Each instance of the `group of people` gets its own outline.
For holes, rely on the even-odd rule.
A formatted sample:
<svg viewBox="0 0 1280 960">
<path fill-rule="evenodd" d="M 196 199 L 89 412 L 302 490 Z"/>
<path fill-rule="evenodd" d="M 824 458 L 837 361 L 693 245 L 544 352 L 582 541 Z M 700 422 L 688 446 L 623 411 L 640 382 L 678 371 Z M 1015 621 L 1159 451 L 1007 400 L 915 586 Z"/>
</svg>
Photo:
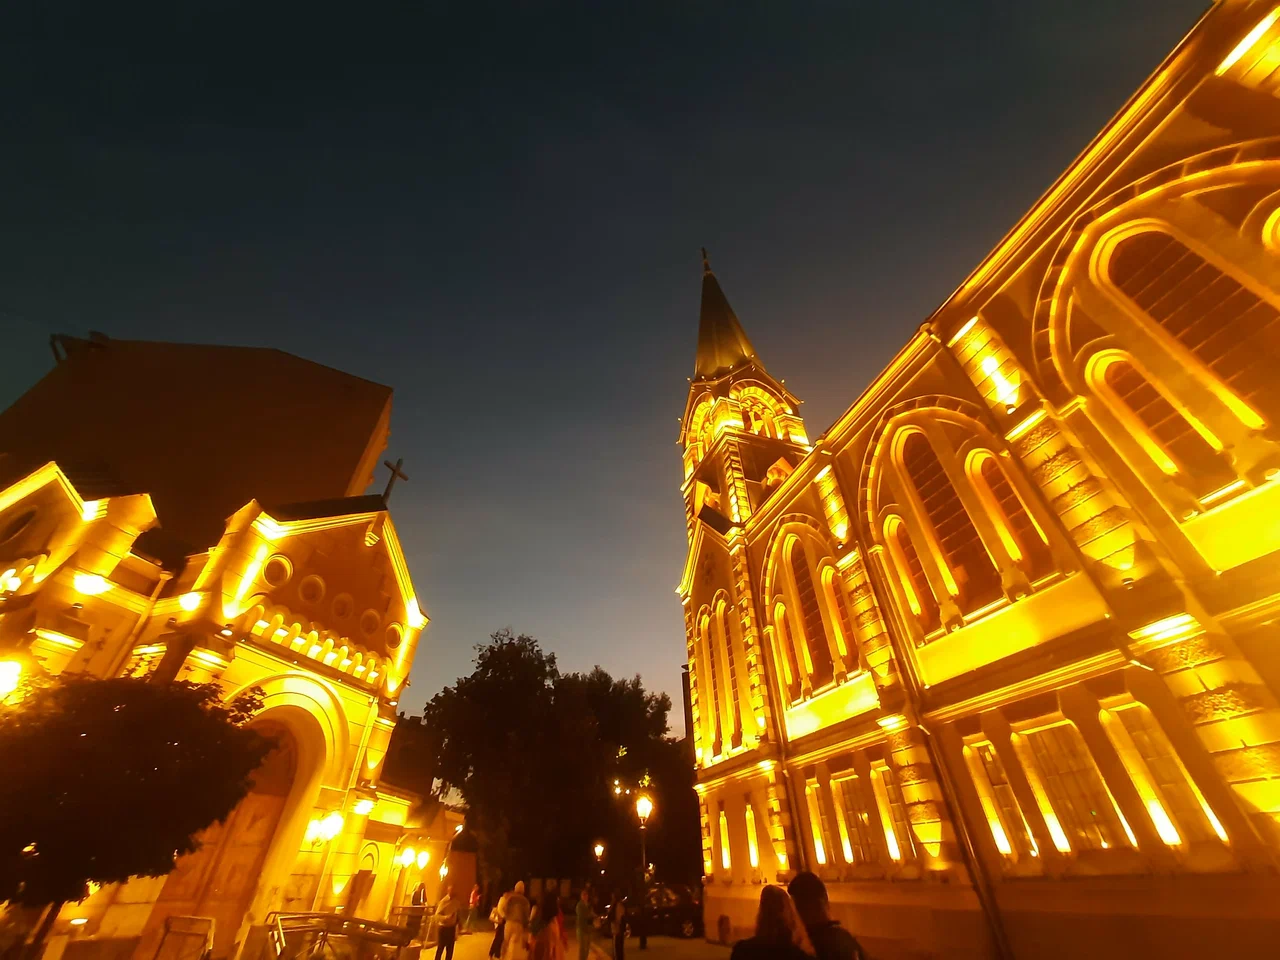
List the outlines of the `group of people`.
<svg viewBox="0 0 1280 960">
<path fill-rule="evenodd" d="M 525 894 L 525 885 L 522 881 L 517 883 L 512 891 L 503 894 L 489 916 L 496 930 L 488 955 L 495 960 L 564 960 L 569 936 L 557 893 L 553 890 L 547 890 L 538 904 L 532 904 Z"/>
<path fill-rule="evenodd" d="M 729 960 L 820 960 L 866 960 L 857 939 L 830 916 L 828 895 L 823 881 L 812 872 L 801 872 L 784 888 L 770 884 L 762 889 L 754 935 L 735 944 Z"/>
</svg>

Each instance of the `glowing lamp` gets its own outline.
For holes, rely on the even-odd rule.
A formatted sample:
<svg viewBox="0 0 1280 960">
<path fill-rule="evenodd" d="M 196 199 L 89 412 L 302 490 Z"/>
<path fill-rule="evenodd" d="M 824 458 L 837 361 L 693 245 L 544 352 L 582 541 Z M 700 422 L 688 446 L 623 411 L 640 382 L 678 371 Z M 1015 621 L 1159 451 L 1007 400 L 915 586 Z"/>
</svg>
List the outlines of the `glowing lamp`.
<svg viewBox="0 0 1280 960">
<path fill-rule="evenodd" d="M 439 876 L 442 881 L 447 876 L 449 869 L 447 864 L 442 863 L 439 872 Z"/>
<path fill-rule="evenodd" d="M 179 605 L 182 610 L 188 612 L 192 612 L 199 608 L 203 596 L 197 592 L 190 592 L 182 595 L 179 599 Z"/>
<path fill-rule="evenodd" d="M 400 854 L 398 860 L 402 867 L 408 867 L 415 862 L 415 851 L 410 847 L 405 847 Z"/>
<path fill-rule="evenodd" d="M 373 811 L 375 804 L 374 800 L 369 798 L 364 798 L 357 801 L 354 807 L 354 813 L 359 816 L 367 816 Z"/>
<path fill-rule="evenodd" d="M 12 660 L 0 661 L 0 699 L 6 698 L 16 690 L 20 680 L 23 668 L 20 662 Z"/>
<path fill-rule="evenodd" d="M 642 824 L 646 822 L 653 810 L 654 805 L 651 799 L 647 795 L 641 794 L 636 801 L 636 812 Z"/>
<path fill-rule="evenodd" d="M 70 925 L 78 927 L 87 924 L 88 919 L 83 917 L 77 917 L 69 920 Z"/>
<path fill-rule="evenodd" d="M 83 573 L 76 573 L 73 577 L 73 586 L 77 593 L 88 596 L 95 596 L 105 592 L 110 588 L 110 584 L 102 575 Z"/>
<path fill-rule="evenodd" d="M 603 844 L 598 842 L 594 846 L 593 850 L 596 858 L 598 860 L 602 858 L 604 850 L 605 849 Z"/>
<path fill-rule="evenodd" d="M 454 832 L 456 836 L 458 834 L 463 830 L 463 824 L 459 824 L 455 826 Z"/>
<path fill-rule="evenodd" d="M 430 851 L 424 850 L 417 854 L 416 861 L 418 868 L 422 869 L 426 867 L 430 860 Z"/>
</svg>

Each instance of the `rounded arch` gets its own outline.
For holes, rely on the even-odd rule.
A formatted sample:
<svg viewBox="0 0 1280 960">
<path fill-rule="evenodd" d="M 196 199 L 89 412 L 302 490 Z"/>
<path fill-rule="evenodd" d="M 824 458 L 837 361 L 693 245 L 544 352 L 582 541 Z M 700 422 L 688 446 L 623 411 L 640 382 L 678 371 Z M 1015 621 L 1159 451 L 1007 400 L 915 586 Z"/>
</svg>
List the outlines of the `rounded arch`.
<svg viewBox="0 0 1280 960">
<path fill-rule="evenodd" d="M 230 700 L 252 688 L 260 688 L 263 694 L 263 706 L 254 719 L 269 717 L 275 719 L 281 717 L 295 734 L 304 738 L 316 748 L 321 759 L 319 766 L 323 782 L 340 786 L 344 781 L 344 767 L 350 745 L 348 719 L 339 695 L 327 684 L 313 676 L 298 672 L 285 672 L 255 680 L 231 691 L 226 698 Z M 303 719 L 304 714 L 315 726 L 310 728 Z"/>
<path fill-rule="evenodd" d="M 1064 341 L 1073 260 L 1090 242 L 1085 233 L 1105 218 L 1109 222 L 1143 219 L 1143 210 L 1176 197 L 1205 190 L 1239 177 L 1240 165 L 1275 167 L 1274 175 L 1280 178 L 1280 136 L 1217 148 L 1173 163 L 1112 192 L 1076 217 L 1063 234 L 1042 279 L 1032 318 L 1032 364 L 1036 378 L 1052 399 L 1063 403 L 1069 396 L 1069 386 L 1062 372 L 1071 368 L 1058 363 L 1067 347 Z M 1243 233 L 1247 240 L 1267 222 L 1270 211 L 1255 211 L 1246 218 Z M 1262 243 L 1266 235 L 1259 233 L 1257 239 Z"/>
</svg>

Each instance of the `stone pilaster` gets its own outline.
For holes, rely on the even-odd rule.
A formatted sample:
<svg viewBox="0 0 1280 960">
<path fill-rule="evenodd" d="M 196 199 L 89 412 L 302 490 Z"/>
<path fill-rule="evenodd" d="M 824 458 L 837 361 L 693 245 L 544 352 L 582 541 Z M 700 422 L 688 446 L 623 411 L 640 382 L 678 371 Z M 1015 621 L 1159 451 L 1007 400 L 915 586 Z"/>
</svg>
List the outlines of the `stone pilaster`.
<svg viewBox="0 0 1280 960">
<path fill-rule="evenodd" d="M 947 815 L 944 796 L 921 729 L 909 727 L 890 735 L 886 742 L 887 759 L 901 790 L 911 828 L 925 869 L 935 871 L 947 870 L 962 864 L 962 855 L 956 840 L 954 828 Z"/>
<path fill-rule="evenodd" d="M 862 658 L 872 673 L 877 689 L 898 688 L 901 682 L 889 635 L 875 596 L 862 555 L 858 554 L 842 571 L 852 603 L 853 628 Z"/>
</svg>

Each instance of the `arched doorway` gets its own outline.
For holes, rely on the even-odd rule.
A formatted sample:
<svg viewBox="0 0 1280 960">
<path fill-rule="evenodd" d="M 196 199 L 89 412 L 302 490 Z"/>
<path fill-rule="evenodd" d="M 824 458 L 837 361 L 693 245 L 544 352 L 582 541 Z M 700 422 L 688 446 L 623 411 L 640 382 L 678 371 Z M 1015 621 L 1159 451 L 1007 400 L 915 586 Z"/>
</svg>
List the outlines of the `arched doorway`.
<svg viewBox="0 0 1280 960">
<path fill-rule="evenodd" d="M 295 779 L 298 765 L 297 740 L 283 724 L 264 720 L 255 727 L 278 743 L 254 774 L 252 788 L 223 823 L 210 826 L 200 835 L 200 848 L 178 860 L 152 910 L 135 956 L 141 960 L 153 959 L 163 933 L 166 916 L 193 916 L 213 918 L 215 925 L 213 958 L 228 957 L 260 878 L 268 850 Z"/>
</svg>

